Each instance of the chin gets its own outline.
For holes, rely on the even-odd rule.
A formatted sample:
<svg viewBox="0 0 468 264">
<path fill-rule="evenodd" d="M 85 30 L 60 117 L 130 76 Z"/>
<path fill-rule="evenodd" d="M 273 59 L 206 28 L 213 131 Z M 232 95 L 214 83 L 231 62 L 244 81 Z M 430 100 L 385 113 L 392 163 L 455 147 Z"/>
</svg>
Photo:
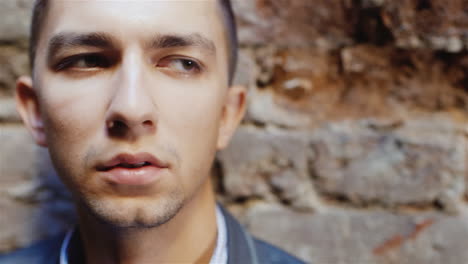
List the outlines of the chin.
<svg viewBox="0 0 468 264">
<path fill-rule="evenodd" d="M 95 197 L 81 200 L 81 207 L 84 207 L 84 212 L 89 214 L 100 222 L 115 228 L 152 228 L 161 226 L 171 220 L 183 207 L 186 201 L 185 197 L 181 191 L 175 191 L 167 195 L 149 198 L 125 198 L 111 197 L 99 198 Z"/>
</svg>

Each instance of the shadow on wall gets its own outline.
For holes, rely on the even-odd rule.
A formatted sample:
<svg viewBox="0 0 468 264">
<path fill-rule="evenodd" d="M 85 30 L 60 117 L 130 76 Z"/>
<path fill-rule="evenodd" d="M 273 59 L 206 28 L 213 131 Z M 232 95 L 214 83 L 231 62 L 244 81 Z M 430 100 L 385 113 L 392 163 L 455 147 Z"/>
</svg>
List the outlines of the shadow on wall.
<svg viewBox="0 0 468 264">
<path fill-rule="evenodd" d="M 40 203 L 38 216 L 34 226 L 37 231 L 42 233 L 39 235 L 50 236 L 63 232 L 76 223 L 76 215 L 73 204 L 71 200 L 71 194 L 59 178 L 51 162 L 48 150 L 40 147 L 37 151 L 37 155 L 39 156 L 40 163 L 38 167 L 38 176 L 40 189 L 36 192 L 37 200 Z"/>
<path fill-rule="evenodd" d="M 28 145 L 34 157 L 35 162 L 31 164 L 33 168 L 28 169 L 31 175 L 25 175 L 24 179 L 19 179 L 17 183 L 12 187 L 6 189 L 7 199 L 2 201 L 0 208 L 6 209 L 5 220 L 10 223 L 1 225 L 4 228 L 8 230 L 2 230 L 2 240 L 0 244 L 0 251 L 7 252 L 19 248 L 27 246 L 39 240 L 44 239 L 62 233 L 73 225 L 76 219 L 73 205 L 71 202 L 71 195 L 58 177 L 52 166 L 47 149 L 35 147 L 32 145 Z"/>
</svg>

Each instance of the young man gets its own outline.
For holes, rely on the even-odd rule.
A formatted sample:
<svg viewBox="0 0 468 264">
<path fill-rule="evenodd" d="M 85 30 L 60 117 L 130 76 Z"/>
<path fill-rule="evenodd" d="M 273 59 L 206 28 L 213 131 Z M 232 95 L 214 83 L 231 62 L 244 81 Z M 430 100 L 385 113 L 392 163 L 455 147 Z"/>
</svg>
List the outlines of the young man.
<svg viewBox="0 0 468 264">
<path fill-rule="evenodd" d="M 79 218 L 76 228 L 61 236 L 1 258 L 0 263 L 89 263 L 220 263 L 301 263 L 300 261 L 276 248 L 254 239 L 223 209 L 217 206 L 209 174 L 216 151 L 226 146 L 244 114 L 246 93 L 244 88 L 230 85 L 234 69 L 237 50 L 234 21 L 229 1 L 216 0 L 192 1 L 175 1 L 41 0 L 36 2 L 31 32 L 31 51 L 32 77 L 20 77 L 17 83 L 17 97 L 18 109 L 27 127 L 38 144 L 48 148 L 58 174 L 72 193 Z"/>
</svg>

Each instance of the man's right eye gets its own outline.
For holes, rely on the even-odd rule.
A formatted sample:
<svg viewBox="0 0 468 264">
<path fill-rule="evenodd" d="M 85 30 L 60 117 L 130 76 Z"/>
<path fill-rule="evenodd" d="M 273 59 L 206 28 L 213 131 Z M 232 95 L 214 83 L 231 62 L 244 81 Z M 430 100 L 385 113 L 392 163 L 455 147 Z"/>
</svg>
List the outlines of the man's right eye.
<svg viewBox="0 0 468 264">
<path fill-rule="evenodd" d="M 95 70 L 98 68 L 107 68 L 111 66 L 111 62 L 105 56 L 97 54 L 81 54 L 66 58 L 58 63 L 55 68 L 57 72 L 58 71 L 68 69 L 85 71 L 88 70 Z"/>
</svg>

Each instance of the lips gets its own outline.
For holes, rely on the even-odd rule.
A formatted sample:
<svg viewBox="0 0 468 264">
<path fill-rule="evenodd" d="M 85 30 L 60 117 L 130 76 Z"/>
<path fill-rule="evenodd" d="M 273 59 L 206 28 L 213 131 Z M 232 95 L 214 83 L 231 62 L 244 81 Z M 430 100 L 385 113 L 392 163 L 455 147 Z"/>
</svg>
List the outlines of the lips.
<svg viewBox="0 0 468 264">
<path fill-rule="evenodd" d="M 139 153 L 134 155 L 130 154 L 120 154 L 116 156 L 110 160 L 104 163 L 97 166 L 97 171 L 107 171 L 117 167 L 130 168 L 139 168 L 145 166 L 155 166 L 161 168 L 167 168 L 168 164 L 161 161 L 151 154 L 147 153 Z"/>
<path fill-rule="evenodd" d="M 113 184 L 122 185 L 130 185 L 134 186 L 151 184 L 158 179 L 165 170 L 169 168 L 170 165 L 158 159 L 154 156 L 148 153 L 139 153 L 137 154 L 120 154 L 106 162 L 100 164 L 96 167 L 97 171 L 101 173 L 104 179 Z"/>
</svg>

